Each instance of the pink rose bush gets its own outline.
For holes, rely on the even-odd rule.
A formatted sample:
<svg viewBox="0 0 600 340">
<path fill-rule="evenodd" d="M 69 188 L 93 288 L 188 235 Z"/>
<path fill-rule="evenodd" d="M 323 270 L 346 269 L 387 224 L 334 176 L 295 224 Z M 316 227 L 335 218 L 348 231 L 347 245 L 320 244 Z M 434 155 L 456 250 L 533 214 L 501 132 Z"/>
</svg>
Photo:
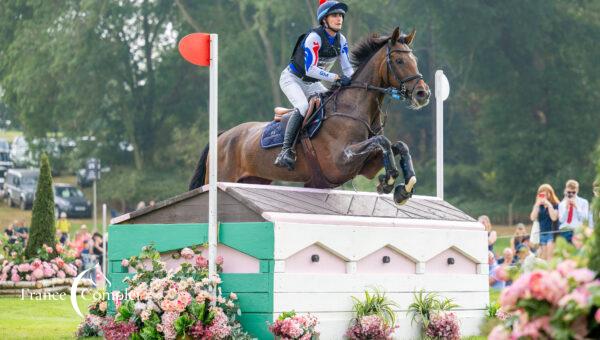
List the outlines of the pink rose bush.
<svg viewBox="0 0 600 340">
<path fill-rule="evenodd" d="M 111 318 L 107 318 L 105 322 L 101 324 L 101 328 L 105 339 L 110 340 L 129 340 L 133 334 L 137 332 L 138 328 L 136 326 L 133 322 L 118 322 Z"/>
<path fill-rule="evenodd" d="M 453 313 L 438 313 L 431 316 L 430 321 L 425 331 L 426 336 L 431 339 L 457 340 L 461 339 L 460 333 L 460 329 L 458 321 L 456 315 Z"/>
<path fill-rule="evenodd" d="M 102 336 L 103 334 L 102 327 L 110 320 L 93 314 L 87 314 L 83 322 L 79 325 L 77 330 L 75 336 L 79 339 L 90 337 Z"/>
<path fill-rule="evenodd" d="M 208 267 L 203 265 L 203 261 L 199 261 L 200 255 L 188 248 L 181 251 L 180 256 L 192 260 L 194 264 L 185 262 L 175 271 L 167 271 L 165 263 L 160 261 L 160 254 L 151 246 L 145 246 L 140 255 L 127 260 L 130 267 L 137 269 L 135 275 L 124 280 L 128 287 L 123 300 L 119 300 L 114 320 L 106 322 L 103 328 L 104 337 L 109 340 L 130 338 L 139 339 L 167 339 L 186 338 L 207 340 L 230 339 L 251 339 L 243 330 L 237 318 L 241 313 L 235 302 L 237 296 L 232 293 L 224 296 L 219 285 L 221 281 L 218 276 L 208 277 Z M 105 301 L 94 306 L 94 313 L 101 316 L 106 310 Z M 143 265 L 148 261 L 152 265 Z"/>
<path fill-rule="evenodd" d="M 276 337 L 283 340 L 309 340 L 318 338 L 318 332 L 316 328 L 318 321 L 316 317 L 312 315 L 298 315 L 294 311 L 290 312 L 283 312 L 273 324 L 269 325 L 270 332 Z"/>
<path fill-rule="evenodd" d="M 20 282 L 24 281 L 31 282 L 35 282 L 41 280 L 56 278 L 69 278 L 77 276 L 78 271 L 82 264 L 80 260 L 76 260 L 72 249 L 58 244 L 54 248 L 44 245 L 38 251 L 38 256 L 33 259 L 27 259 L 22 255 L 24 251 L 21 244 L 18 243 L 10 245 L 10 256 L 0 264 L 0 281 L 7 281 Z"/>
<path fill-rule="evenodd" d="M 195 254 L 193 250 L 189 248 L 186 247 L 181 250 L 181 255 L 183 258 L 188 260 L 193 258 Z"/>
<path fill-rule="evenodd" d="M 367 315 L 353 320 L 352 324 L 345 334 L 350 340 L 356 340 L 379 339 L 383 340 L 392 339 L 392 334 L 395 329 L 396 328 L 388 326 L 380 316 L 376 315 Z"/>
<path fill-rule="evenodd" d="M 569 245 L 559 238 L 555 254 L 556 261 L 547 269 L 537 269 L 531 272 L 521 274 L 518 278 L 514 278 L 513 284 L 503 290 L 500 296 L 500 303 L 504 318 L 501 324 L 495 327 L 487 337 L 492 340 L 515 339 L 577 339 L 600 338 L 600 280 L 596 279 L 596 273 L 586 268 L 588 256 L 586 256 L 587 244 L 583 237 L 582 245 Z M 585 232 L 579 235 L 585 237 Z"/>
</svg>

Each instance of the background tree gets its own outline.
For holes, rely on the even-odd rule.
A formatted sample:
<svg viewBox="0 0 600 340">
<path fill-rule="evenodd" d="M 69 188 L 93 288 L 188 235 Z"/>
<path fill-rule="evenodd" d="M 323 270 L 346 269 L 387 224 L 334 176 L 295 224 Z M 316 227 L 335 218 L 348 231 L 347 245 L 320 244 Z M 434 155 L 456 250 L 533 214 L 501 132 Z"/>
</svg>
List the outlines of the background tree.
<svg viewBox="0 0 600 340">
<path fill-rule="evenodd" d="M 55 237 L 56 230 L 55 221 L 55 213 L 54 196 L 50 164 L 46 154 L 42 154 L 40 161 L 40 172 L 34 201 L 32 210 L 32 218 L 30 228 L 30 234 L 25 251 L 25 255 L 30 258 L 36 255 L 38 250 L 44 245 L 53 247 L 56 242 Z"/>
<path fill-rule="evenodd" d="M 78 140 L 84 136 L 95 136 L 95 142 L 78 142 L 73 158 L 96 156 L 116 171 L 103 177 L 101 198 L 116 198 L 126 179 L 127 201 L 166 198 L 183 190 L 207 138 L 208 71 L 186 63 L 177 53 L 177 40 L 193 31 L 214 32 L 220 35 L 219 114 L 221 131 L 243 122 L 270 120 L 275 104 L 289 105 L 278 87 L 279 72 L 287 65 L 295 39 L 314 25 L 318 0 L 294 0 L 284 1 L 246 0 L 197 1 L 192 0 L 88 1 L 41 2 L 36 0 L 0 1 L 0 85 L 5 92 L 1 99 L 29 139 L 60 135 Z M 350 7 L 343 28 L 351 46 L 372 31 L 387 35 L 396 25 L 407 31 L 417 28 L 417 38 L 413 47 L 426 81 L 433 87 L 434 71 L 442 68 L 452 83 L 452 91 L 445 108 L 446 199 L 472 214 L 486 213 L 497 220 L 506 216 L 507 205 L 512 204 L 516 216 L 524 221 L 536 188 L 545 181 L 559 188 L 569 178 L 578 178 L 583 188 L 590 188 L 594 175 L 592 151 L 598 139 L 600 97 L 597 60 L 600 31 L 600 2 L 585 0 L 480 1 L 346 0 Z M 405 103 L 387 100 L 383 108 L 388 114 L 385 132 L 390 139 L 408 142 L 419 177 L 418 194 L 435 194 L 435 124 L 433 103 L 419 111 L 407 110 Z M 354 182 L 361 190 L 374 190 L 374 184 L 360 177 Z M 590 191 L 581 192 L 589 199 Z"/>
</svg>

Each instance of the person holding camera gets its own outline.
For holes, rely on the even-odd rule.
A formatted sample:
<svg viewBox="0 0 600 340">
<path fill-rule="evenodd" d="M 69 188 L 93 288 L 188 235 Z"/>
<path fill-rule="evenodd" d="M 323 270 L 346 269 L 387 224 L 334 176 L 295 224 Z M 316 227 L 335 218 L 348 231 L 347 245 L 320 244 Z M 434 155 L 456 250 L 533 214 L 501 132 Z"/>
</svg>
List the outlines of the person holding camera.
<svg viewBox="0 0 600 340">
<path fill-rule="evenodd" d="M 572 243 L 573 232 L 583 225 L 583 221 L 589 219 L 589 204 L 587 200 L 578 196 L 579 184 L 576 180 L 571 179 L 566 182 L 564 194 L 566 195 L 559 205 L 559 217 L 561 236 L 565 238 L 570 243 Z"/>
<path fill-rule="evenodd" d="M 559 216 L 558 210 L 559 200 L 550 184 L 542 184 L 538 189 L 535 203 L 532 209 L 530 216 L 532 222 L 538 221 L 540 229 L 540 257 L 545 260 L 549 260 L 551 258 L 553 251 L 553 223 L 558 220 Z"/>
</svg>

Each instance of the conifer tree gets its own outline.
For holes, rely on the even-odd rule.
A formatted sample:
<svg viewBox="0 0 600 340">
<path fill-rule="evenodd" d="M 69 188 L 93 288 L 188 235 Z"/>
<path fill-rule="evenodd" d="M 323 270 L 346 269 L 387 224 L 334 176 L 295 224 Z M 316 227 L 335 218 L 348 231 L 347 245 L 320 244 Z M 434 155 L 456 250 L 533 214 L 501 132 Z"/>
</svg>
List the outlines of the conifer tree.
<svg viewBox="0 0 600 340">
<path fill-rule="evenodd" d="M 32 217 L 30 229 L 30 234 L 25 253 L 26 257 L 30 258 L 36 256 L 37 252 L 44 244 L 53 247 L 55 243 L 55 212 L 53 186 L 49 161 L 47 156 L 44 152 L 40 159 L 40 173 L 37 185 L 36 193 L 32 210 Z"/>
</svg>

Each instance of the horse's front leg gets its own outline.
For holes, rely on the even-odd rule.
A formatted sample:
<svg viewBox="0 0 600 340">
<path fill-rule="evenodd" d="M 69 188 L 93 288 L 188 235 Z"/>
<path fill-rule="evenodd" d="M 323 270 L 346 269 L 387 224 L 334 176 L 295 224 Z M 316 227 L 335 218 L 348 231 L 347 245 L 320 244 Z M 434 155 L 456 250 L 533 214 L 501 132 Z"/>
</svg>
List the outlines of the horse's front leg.
<svg viewBox="0 0 600 340">
<path fill-rule="evenodd" d="M 376 189 L 380 193 L 389 193 L 393 190 L 395 181 L 399 174 L 395 161 L 391 143 L 385 136 L 379 135 L 368 139 L 362 142 L 348 146 L 344 151 L 344 159 L 346 163 L 353 164 L 358 164 L 362 165 L 366 159 L 376 153 L 381 152 L 385 173 L 379 176 L 379 184 Z"/>
<path fill-rule="evenodd" d="M 403 141 L 398 141 L 392 145 L 392 150 L 394 154 L 400 156 L 399 164 L 403 172 L 404 180 L 404 184 L 401 184 L 394 189 L 394 199 L 396 203 L 402 205 L 414 194 L 414 187 L 417 181 L 408 146 Z"/>
</svg>

